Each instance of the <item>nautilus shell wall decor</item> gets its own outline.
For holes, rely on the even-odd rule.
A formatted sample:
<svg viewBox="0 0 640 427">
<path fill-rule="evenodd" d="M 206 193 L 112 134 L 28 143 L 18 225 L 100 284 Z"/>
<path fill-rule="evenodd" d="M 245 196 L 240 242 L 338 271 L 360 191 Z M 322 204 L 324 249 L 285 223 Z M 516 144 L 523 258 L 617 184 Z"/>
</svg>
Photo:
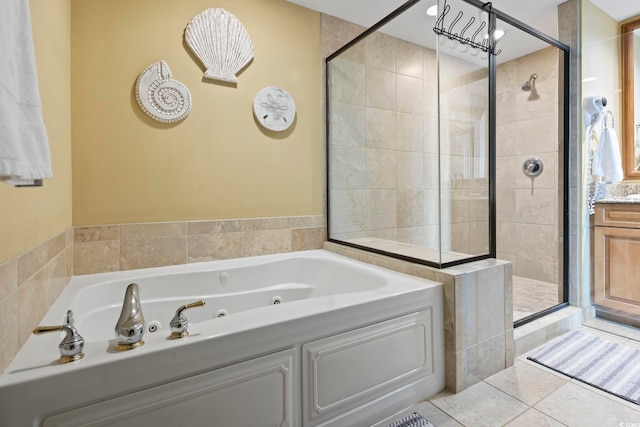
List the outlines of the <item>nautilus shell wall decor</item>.
<svg viewBox="0 0 640 427">
<path fill-rule="evenodd" d="M 187 26 L 184 35 L 186 43 L 206 68 L 204 78 L 228 82 L 237 83 L 236 73 L 246 66 L 254 56 L 254 49 L 253 44 L 248 33 L 240 21 L 233 14 L 222 8 L 210 8 L 193 17 Z"/>
<path fill-rule="evenodd" d="M 288 92 L 281 88 L 273 86 L 269 86 L 260 90 L 255 96 L 253 106 L 254 114 L 259 123 L 264 127 L 273 131 L 283 131 L 289 128 L 294 122 L 296 113 L 296 108 L 294 100 Z"/>
<path fill-rule="evenodd" d="M 169 67 L 163 60 L 150 65 L 144 69 L 137 79 L 135 87 L 136 99 L 140 107 L 148 116 L 157 121 L 165 123 L 171 123 L 179 121 L 183 119 L 189 114 L 191 107 L 191 96 L 187 87 L 179 81 L 173 80 Z"/>
</svg>

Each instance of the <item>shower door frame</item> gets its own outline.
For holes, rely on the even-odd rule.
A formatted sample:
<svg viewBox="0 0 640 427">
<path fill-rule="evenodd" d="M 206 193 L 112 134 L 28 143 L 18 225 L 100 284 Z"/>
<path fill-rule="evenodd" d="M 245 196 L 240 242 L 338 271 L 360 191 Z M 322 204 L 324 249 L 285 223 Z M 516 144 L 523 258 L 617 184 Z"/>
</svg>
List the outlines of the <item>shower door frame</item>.
<svg viewBox="0 0 640 427">
<path fill-rule="evenodd" d="M 569 305 L 569 296 L 570 222 L 569 212 L 570 172 L 569 168 L 570 128 L 570 86 L 571 64 L 570 59 L 571 47 L 545 34 L 497 9 L 493 9 L 491 2 L 485 3 L 479 0 L 461 0 L 487 13 L 489 18 L 489 28 L 495 28 L 498 18 L 508 24 L 563 51 L 563 110 L 562 114 L 563 138 L 563 173 L 562 234 L 563 238 L 562 273 L 563 302 L 514 322 L 514 327 L 524 324 Z M 497 62 L 495 54 L 488 54 L 489 128 L 488 135 L 489 147 L 489 254 L 470 257 L 463 260 L 444 263 L 439 263 L 406 256 L 335 239 L 330 238 L 330 207 L 330 147 L 329 102 L 326 103 L 327 112 L 326 129 L 327 140 L 326 147 L 327 162 L 326 167 L 327 241 L 411 262 L 439 268 L 444 268 L 490 258 L 497 258 L 497 232 L 496 228 L 497 212 L 496 167 L 496 108 Z M 416 4 L 421 0 L 409 0 L 405 3 L 332 54 L 325 59 L 325 70 L 328 77 L 330 61 Z M 329 94 L 329 79 L 326 78 L 326 93 Z"/>
</svg>

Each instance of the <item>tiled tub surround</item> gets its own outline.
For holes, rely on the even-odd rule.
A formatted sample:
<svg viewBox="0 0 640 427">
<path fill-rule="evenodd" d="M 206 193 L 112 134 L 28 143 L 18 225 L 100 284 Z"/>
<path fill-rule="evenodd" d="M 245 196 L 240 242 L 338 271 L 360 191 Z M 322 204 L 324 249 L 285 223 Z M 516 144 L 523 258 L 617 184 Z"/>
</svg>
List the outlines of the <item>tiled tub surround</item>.
<svg viewBox="0 0 640 427">
<path fill-rule="evenodd" d="M 321 248 L 326 238 L 326 222 L 322 216 L 296 216 L 268 218 L 110 225 L 75 227 L 39 244 L 27 252 L 0 264 L 0 326 L 0 373 L 5 369 L 71 278 L 78 275 L 224 259 Z"/>
<path fill-rule="evenodd" d="M 73 264 L 72 249 L 73 231 L 69 229 L 39 244 L 27 252 L 0 264 L 0 326 L 0 373 L 3 371 L 32 333 L 32 329 L 36 326 L 71 278 L 73 273 Z"/>
<path fill-rule="evenodd" d="M 296 251 L 321 248 L 326 238 L 326 224 L 323 216 L 295 216 L 252 219 L 241 219 L 206 221 L 151 223 L 89 226 L 74 228 L 73 260 L 74 264 L 74 275 L 88 274 L 190 263 Z"/>
<path fill-rule="evenodd" d="M 443 283 L 444 287 L 445 365 L 445 378 L 447 390 L 456 393 L 506 368 L 513 365 L 515 351 L 513 323 L 512 292 L 512 268 L 510 262 L 491 259 L 469 263 L 446 269 L 437 269 L 371 253 L 329 242 L 325 242 L 324 248 L 342 255 L 400 272 L 417 276 Z"/>
<path fill-rule="evenodd" d="M 485 254 L 488 249 L 488 199 L 487 180 L 482 177 L 485 152 L 472 144 L 482 140 L 482 126 L 478 126 L 483 107 L 487 109 L 486 72 L 477 72 L 468 64 L 443 54 L 438 65 L 435 51 L 380 33 L 374 33 L 330 63 L 329 119 L 331 212 L 332 238 L 343 240 L 374 238 L 469 254 Z M 352 39 L 363 28 L 335 18 L 323 17 L 323 36 L 325 43 L 335 49 Z M 440 138 L 438 134 L 438 70 L 439 66 L 441 79 Z M 438 238 L 441 226 L 443 233 L 442 243 Z"/>
</svg>

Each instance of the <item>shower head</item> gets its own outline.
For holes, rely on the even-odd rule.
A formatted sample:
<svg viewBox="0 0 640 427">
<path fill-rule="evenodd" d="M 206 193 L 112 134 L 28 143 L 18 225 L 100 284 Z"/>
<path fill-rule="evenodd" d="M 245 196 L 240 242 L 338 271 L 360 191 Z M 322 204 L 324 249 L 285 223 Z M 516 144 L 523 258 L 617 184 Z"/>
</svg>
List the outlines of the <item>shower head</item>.
<svg viewBox="0 0 640 427">
<path fill-rule="evenodd" d="M 533 73 L 530 77 L 522 86 L 522 90 L 528 92 L 532 90 L 534 86 L 535 82 L 535 81 L 537 78 L 537 74 Z"/>
</svg>

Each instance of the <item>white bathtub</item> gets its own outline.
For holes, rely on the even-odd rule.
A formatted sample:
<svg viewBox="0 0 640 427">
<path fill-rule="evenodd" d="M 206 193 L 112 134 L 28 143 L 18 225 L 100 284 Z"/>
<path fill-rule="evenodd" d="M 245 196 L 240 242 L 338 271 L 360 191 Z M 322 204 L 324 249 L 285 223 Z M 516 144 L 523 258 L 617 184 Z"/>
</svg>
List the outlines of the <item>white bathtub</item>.
<svg viewBox="0 0 640 427">
<path fill-rule="evenodd" d="M 308 251 L 294 253 L 74 277 L 40 324 L 49 325 L 60 324 L 68 308 L 74 311 L 75 325 L 86 341 L 83 360 L 57 365 L 59 335 L 31 336 L 0 379 L 0 426 L 172 425 L 261 426 L 369 425 L 444 388 L 442 285 L 351 260 L 325 251 Z M 154 324 L 157 331 L 144 333 L 145 345 L 126 352 L 114 352 L 114 330 L 127 284 L 137 282 L 146 325 Z M 179 306 L 201 299 L 207 304 L 184 312 L 190 322 L 190 337 L 168 341 L 168 323 Z"/>
</svg>

